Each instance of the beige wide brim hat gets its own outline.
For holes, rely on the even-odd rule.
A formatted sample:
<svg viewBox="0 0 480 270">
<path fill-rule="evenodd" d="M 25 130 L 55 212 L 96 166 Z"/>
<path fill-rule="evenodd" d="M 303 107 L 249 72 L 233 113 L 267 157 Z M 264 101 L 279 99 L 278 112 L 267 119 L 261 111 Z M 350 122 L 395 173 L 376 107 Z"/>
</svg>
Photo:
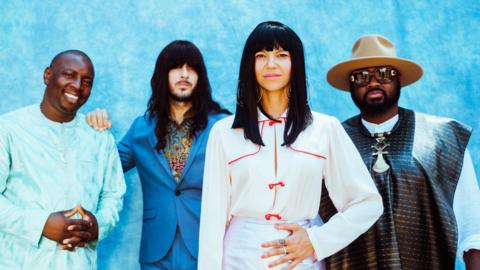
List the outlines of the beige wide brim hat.
<svg viewBox="0 0 480 270">
<path fill-rule="evenodd" d="M 396 68 L 400 74 L 400 83 L 402 87 L 413 83 L 420 79 L 423 74 L 422 68 L 416 63 L 410 60 L 398 57 L 397 56 L 396 50 L 392 42 L 383 36 L 376 34 L 361 36 L 354 44 L 352 48 L 352 55 L 350 60 L 347 60 L 333 66 L 327 73 L 327 80 L 329 84 L 338 89 L 346 91 L 350 91 L 349 77 L 352 71 L 362 68 L 380 66 L 391 66 Z"/>
</svg>

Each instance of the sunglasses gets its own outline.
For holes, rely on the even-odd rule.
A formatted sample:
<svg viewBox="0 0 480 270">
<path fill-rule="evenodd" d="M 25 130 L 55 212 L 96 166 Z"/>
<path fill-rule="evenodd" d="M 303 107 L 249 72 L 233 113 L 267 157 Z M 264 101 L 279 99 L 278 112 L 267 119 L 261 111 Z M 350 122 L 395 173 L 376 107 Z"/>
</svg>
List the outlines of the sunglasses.
<svg viewBox="0 0 480 270">
<path fill-rule="evenodd" d="M 399 72 L 395 68 L 391 67 L 375 67 L 373 72 L 371 72 L 367 69 L 358 70 L 354 71 L 350 74 L 349 81 L 356 87 L 362 87 L 368 85 L 373 77 L 381 84 L 388 83 L 392 82 L 393 78 L 399 76 Z"/>
</svg>

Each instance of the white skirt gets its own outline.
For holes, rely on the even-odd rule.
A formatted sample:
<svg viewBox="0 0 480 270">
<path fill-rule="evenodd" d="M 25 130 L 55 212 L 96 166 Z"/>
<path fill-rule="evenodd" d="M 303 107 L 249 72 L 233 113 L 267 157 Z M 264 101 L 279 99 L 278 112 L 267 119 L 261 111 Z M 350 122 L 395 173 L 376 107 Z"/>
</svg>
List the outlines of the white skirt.
<svg viewBox="0 0 480 270">
<path fill-rule="evenodd" d="M 311 227 L 314 224 L 321 224 L 321 220 L 310 221 L 306 220 L 297 222 L 281 221 L 271 221 L 249 218 L 237 217 L 233 217 L 227 229 L 224 239 L 223 261 L 222 270 L 279 270 L 285 268 L 289 264 L 283 264 L 273 268 L 268 268 L 268 264 L 284 255 L 271 257 L 266 259 L 262 259 L 261 255 L 269 250 L 261 247 L 262 243 L 287 237 L 289 233 L 287 231 L 275 229 L 274 224 L 281 223 L 296 223 L 305 228 Z M 318 261 L 312 258 L 306 259 L 295 267 L 296 270 L 321 270 L 325 269 L 322 261 Z"/>
</svg>

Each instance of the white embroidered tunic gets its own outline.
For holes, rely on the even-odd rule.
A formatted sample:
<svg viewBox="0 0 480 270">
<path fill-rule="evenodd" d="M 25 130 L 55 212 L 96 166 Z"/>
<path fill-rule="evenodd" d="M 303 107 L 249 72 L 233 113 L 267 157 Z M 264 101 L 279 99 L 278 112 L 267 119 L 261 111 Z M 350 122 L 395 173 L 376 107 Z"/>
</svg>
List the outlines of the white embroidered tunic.
<svg viewBox="0 0 480 270">
<path fill-rule="evenodd" d="M 52 122 L 40 112 L 40 105 L 36 104 L 0 116 L 0 270 L 50 270 L 54 269 L 87 270 L 97 269 L 96 241 L 83 248 L 77 248 L 75 252 L 60 249 L 57 243 L 43 236 L 42 232 L 49 215 L 54 212 L 70 209 L 80 204 L 95 215 L 99 229 L 99 240 L 104 239 L 113 229 L 119 219 L 119 213 L 122 207 L 122 198 L 126 188 L 122 168 L 113 136 L 107 132 L 97 132 L 86 124 L 84 115 L 79 114 L 71 121 L 67 123 Z"/>
<path fill-rule="evenodd" d="M 198 270 L 221 270 L 223 251 L 223 239 L 230 220 L 233 216 L 273 220 L 291 221 L 313 219 L 317 216 L 320 202 L 322 182 L 324 180 L 332 200 L 339 212 L 325 224 L 307 229 L 308 235 L 314 247 L 316 258 L 320 260 L 331 255 L 346 246 L 372 225 L 383 212 L 382 200 L 367 169 L 354 145 L 336 118 L 313 112 L 313 123 L 301 132 L 292 146 L 282 146 L 286 118 L 285 115 L 278 121 L 271 120 L 259 111 L 259 129 L 265 146 L 259 146 L 244 138 L 244 129 L 232 129 L 233 115 L 221 120 L 212 128 L 207 146 L 202 199 Z M 276 239 L 264 239 L 268 241 Z"/>
</svg>

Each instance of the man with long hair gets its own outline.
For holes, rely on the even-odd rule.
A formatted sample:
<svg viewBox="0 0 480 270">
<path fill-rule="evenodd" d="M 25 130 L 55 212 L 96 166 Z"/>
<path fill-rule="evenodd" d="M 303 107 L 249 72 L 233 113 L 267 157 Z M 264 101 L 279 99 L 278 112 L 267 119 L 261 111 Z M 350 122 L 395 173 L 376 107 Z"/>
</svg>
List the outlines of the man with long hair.
<svg viewBox="0 0 480 270">
<path fill-rule="evenodd" d="M 210 129 L 215 122 L 225 116 L 228 111 L 224 110 L 212 99 L 210 86 L 203 58 L 198 48 L 192 42 L 178 40 L 170 43 L 159 54 L 151 81 L 152 95 L 149 101 L 146 113 L 135 120 L 127 133 L 118 145 L 121 160 L 124 171 L 137 167 L 142 186 L 144 207 L 140 259 L 142 269 L 173 269 L 184 270 L 197 269 L 199 221 L 202 190 L 205 149 Z M 99 126 L 99 122 L 105 122 L 101 112 L 90 114 L 87 120 L 94 126 Z"/>
<path fill-rule="evenodd" d="M 417 63 L 397 56 L 393 43 L 381 35 L 367 35 L 358 39 L 352 50 L 352 58 L 336 65 L 329 70 L 327 80 L 335 88 L 350 92 L 352 99 L 360 110 L 360 114 L 344 122 L 344 126 L 361 154 L 383 198 L 384 213 L 373 227 L 346 248 L 326 259 L 327 269 L 454 269 L 456 255 L 465 260 L 468 269 L 480 269 L 480 194 L 470 155 L 466 148 L 471 134 L 471 128 L 454 120 L 420 113 L 399 107 L 400 89 L 419 80 L 423 73 L 422 69 Z M 325 222 L 337 211 L 324 191 L 320 211 Z"/>
</svg>

